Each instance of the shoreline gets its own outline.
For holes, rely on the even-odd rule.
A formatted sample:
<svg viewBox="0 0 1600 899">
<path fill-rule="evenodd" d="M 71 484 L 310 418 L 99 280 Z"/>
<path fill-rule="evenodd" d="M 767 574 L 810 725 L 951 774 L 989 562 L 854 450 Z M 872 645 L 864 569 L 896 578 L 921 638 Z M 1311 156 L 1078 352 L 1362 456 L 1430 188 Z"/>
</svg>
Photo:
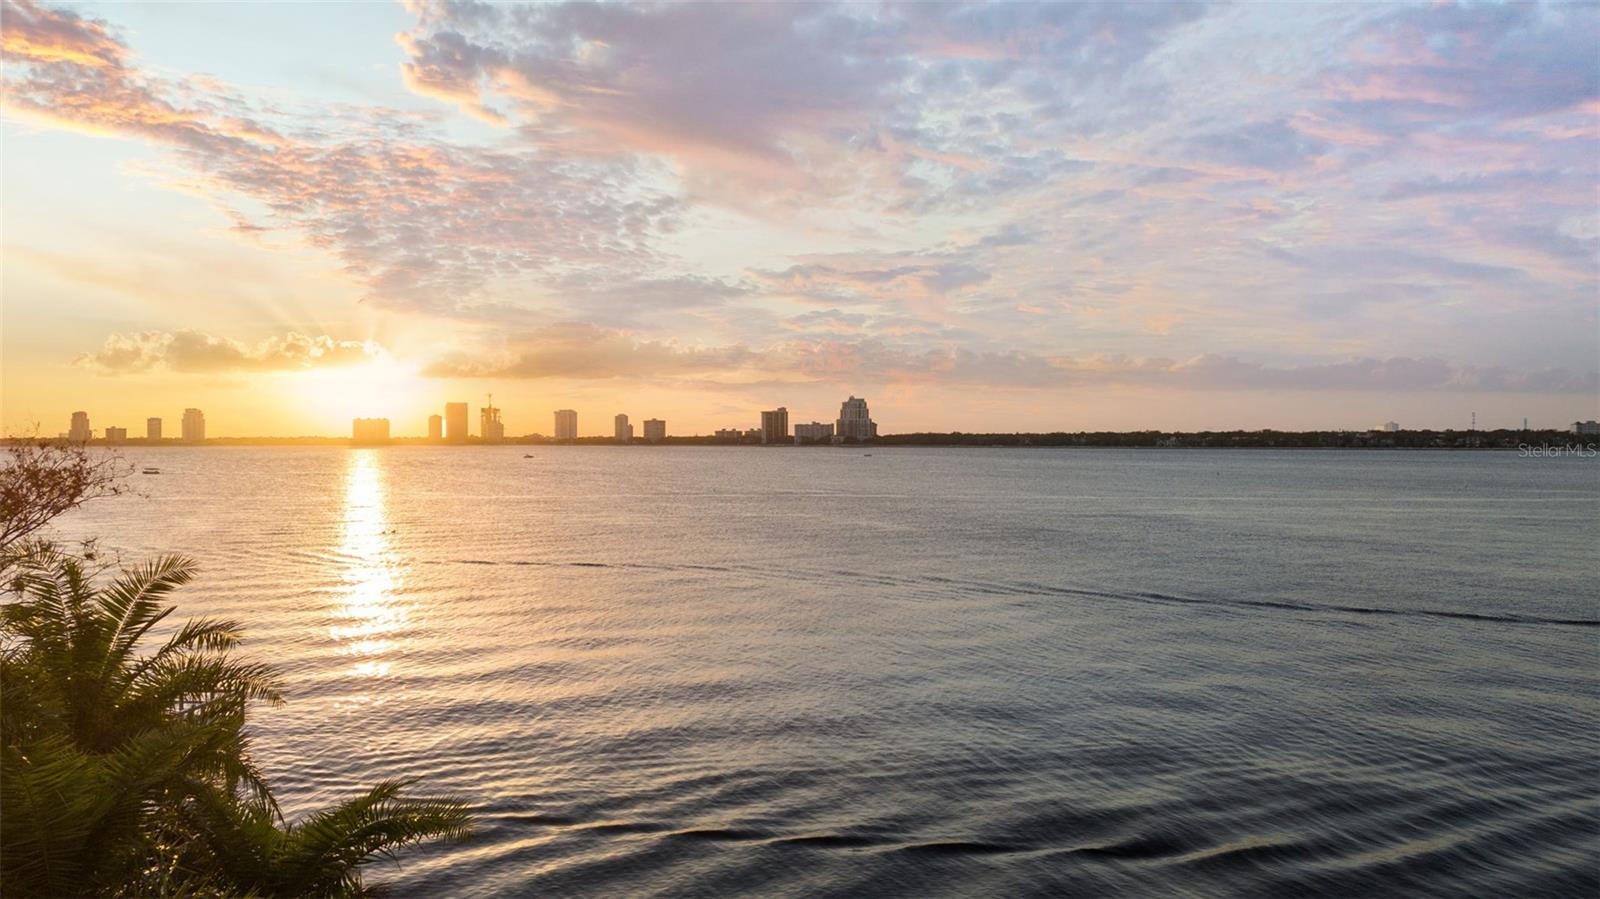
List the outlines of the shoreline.
<svg viewBox="0 0 1600 899">
<path fill-rule="evenodd" d="M 1142 439 L 1131 434 L 1121 439 L 1108 435 L 963 435 L 940 439 L 924 435 L 888 436 L 869 443 L 776 443 L 734 442 L 707 437 L 679 437 L 653 442 L 637 439 L 625 444 L 604 436 L 561 441 L 539 438 L 515 438 L 490 443 L 475 439 L 464 442 L 448 442 L 417 438 L 399 438 L 384 442 L 358 442 L 348 438 L 214 438 L 198 442 L 164 440 L 153 443 L 139 438 L 112 442 L 98 438 L 82 445 L 98 449 L 161 449 L 248 447 L 442 448 L 471 449 L 502 447 L 718 447 L 736 449 L 890 450 L 912 448 L 943 449 L 1068 449 L 1225 450 L 1484 451 L 1586 455 L 1600 454 L 1600 439 L 1561 432 L 1536 432 L 1504 434 L 1416 434 L 1412 439 L 1374 438 L 1363 435 L 1330 435 L 1322 440 L 1295 439 L 1300 435 L 1204 433 Z M 28 443 L 42 438 L 3 438 L 6 446 Z"/>
</svg>

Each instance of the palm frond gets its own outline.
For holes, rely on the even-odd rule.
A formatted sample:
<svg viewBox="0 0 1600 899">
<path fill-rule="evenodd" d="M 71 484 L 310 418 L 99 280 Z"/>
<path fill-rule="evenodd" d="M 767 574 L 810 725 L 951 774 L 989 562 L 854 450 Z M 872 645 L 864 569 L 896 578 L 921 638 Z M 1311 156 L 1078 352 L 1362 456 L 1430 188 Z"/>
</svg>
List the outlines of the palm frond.
<svg viewBox="0 0 1600 899">
<path fill-rule="evenodd" d="M 352 882 L 359 884 L 359 868 L 381 855 L 385 856 L 402 847 L 430 839 L 463 840 L 471 834 L 471 812 L 469 804 L 451 797 L 406 798 L 401 794 L 413 781 L 393 780 L 381 782 L 365 794 L 313 814 L 288 828 L 278 856 L 279 887 L 309 895 L 335 894 Z"/>
<path fill-rule="evenodd" d="M 233 648 L 239 643 L 242 627 L 237 621 L 205 618 L 189 620 L 154 653 L 141 659 L 129 667 L 126 680 L 130 683 L 140 678 L 143 672 L 158 662 L 180 653 L 202 651 L 223 651 Z"/>
<path fill-rule="evenodd" d="M 143 704 L 153 709 L 173 709 L 182 703 L 189 707 L 202 707 L 209 703 L 224 704 L 256 700 L 279 705 L 283 700 L 276 670 L 267 664 L 239 662 L 222 653 L 185 653 L 152 660 L 129 686 L 129 702 Z"/>
<path fill-rule="evenodd" d="M 105 678 L 113 666 L 122 664 L 145 633 L 174 610 L 161 602 L 162 597 L 193 579 L 197 567 L 191 559 L 169 554 L 147 562 L 130 571 L 125 572 L 97 594 L 97 609 L 105 625 L 105 654 L 98 676 Z"/>
<path fill-rule="evenodd" d="M 97 765 L 93 759 L 78 751 L 63 737 L 50 737 L 22 746 L 7 741 L 0 759 L 0 804 L 6 812 L 0 818 L 0 869 L 9 895 L 70 895 L 84 886 L 75 882 L 81 873 L 83 854 L 99 816 Z"/>
</svg>

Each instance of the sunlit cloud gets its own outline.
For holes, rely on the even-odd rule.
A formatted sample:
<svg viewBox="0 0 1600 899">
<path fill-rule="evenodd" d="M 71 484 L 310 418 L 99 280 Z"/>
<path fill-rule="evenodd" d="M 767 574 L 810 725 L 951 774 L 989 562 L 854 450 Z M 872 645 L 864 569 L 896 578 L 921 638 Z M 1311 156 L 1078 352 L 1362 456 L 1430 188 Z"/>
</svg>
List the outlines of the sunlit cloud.
<svg viewBox="0 0 1600 899">
<path fill-rule="evenodd" d="M 5 5 L 5 116 L 13 121 L 139 142 L 162 151 L 138 170 L 215 206 L 233 235 L 272 249 L 294 244 L 336 264 L 372 314 L 405 316 L 422 349 L 404 361 L 435 379 L 654 381 L 682 386 L 806 382 L 1029 389 L 1113 383 L 1235 390 L 1578 392 L 1594 390 L 1600 233 L 1592 213 L 1600 166 L 1600 71 L 1592 64 L 1600 12 L 1595 6 L 1320 6 L 1296 15 L 1261 4 L 495 4 L 414 0 L 401 32 L 354 36 L 383 46 L 395 88 L 420 97 L 412 111 L 285 95 L 143 55 L 136 33 L 84 13 L 18 0 Z M 314 352 L 175 331 L 169 318 L 111 337 L 81 360 L 95 372 L 291 370 L 341 364 L 343 342 Z M 306 315 L 278 327 L 333 331 L 357 316 Z"/>
<path fill-rule="evenodd" d="M 125 335 L 111 335 L 98 350 L 77 357 L 76 363 L 110 374 L 167 371 L 182 373 L 206 373 L 289 371 L 350 365 L 369 361 L 382 355 L 382 348 L 369 341 L 339 340 L 325 335 L 311 336 L 291 332 L 282 336 L 270 337 L 253 344 L 191 330 L 181 330 L 174 332 L 151 331 Z"/>
<path fill-rule="evenodd" d="M 1437 358 L 1355 358 L 1317 364 L 1272 366 L 1209 353 L 1182 359 L 1151 357 L 1046 355 L 1012 350 L 972 351 L 955 345 L 925 350 L 876 338 L 794 338 L 755 352 L 741 345 L 689 347 L 640 339 L 626 332 L 570 323 L 523 335 L 498 356 L 440 360 L 422 373 L 441 378 L 627 380 L 705 384 L 720 379 L 729 384 L 777 382 L 848 385 L 917 385 L 1018 388 L 1055 388 L 1090 385 L 1162 386 L 1190 390 L 1263 390 L 1448 391 L 1582 393 L 1600 390 L 1600 376 L 1552 368 L 1520 372 L 1492 366 L 1458 366 Z M 814 314 L 800 321 L 813 326 L 819 321 Z M 834 325 L 839 319 L 830 315 L 822 321 Z"/>
<path fill-rule="evenodd" d="M 202 86 L 163 78 L 138 69 L 104 24 L 23 1 L 6 4 L 26 20 L 50 24 L 6 46 L 6 116 L 97 134 L 140 138 L 172 149 L 193 180 L 215 194 L 238 229 L 287 228 L 342 260 L 348 273 L 366 286 L 370 298 L 385 306 L 447 313 L 485 297 L 484 289 L 496 282 L 589 265 L 636 270 L 651 261 L 651 240 L 675 221 L 674 198 L 641 185 L 634 165 L 575 162 L 534 151 L 501 151 L 455 144 L 433 137 L 409 117 L 388 109 L 332 110 L 298 116 L 253 106 L 222 90 L 188 101 Z M 265 210 L 265 220 L 252 220 L 227 202 L 234 197 L 250 200 Z M 89 60 L 75 47 L 105 47 Z"/>
<path fill-rule="evenodd" d="M 522 336 L 502 351 L 487 358 L 443 358 L 425 370 L 425 374 L 441 377 L 536 379 L 545 378 L 569 378 L 594 379 L 666 377 L 726 371 L 750 363 L 756 355 L 741 346 L 704 349 L 681 347 L 665 342 L 641 340 L 622 332 L 580 323 L 566 323 L 551 326 Z"/>
</svg>

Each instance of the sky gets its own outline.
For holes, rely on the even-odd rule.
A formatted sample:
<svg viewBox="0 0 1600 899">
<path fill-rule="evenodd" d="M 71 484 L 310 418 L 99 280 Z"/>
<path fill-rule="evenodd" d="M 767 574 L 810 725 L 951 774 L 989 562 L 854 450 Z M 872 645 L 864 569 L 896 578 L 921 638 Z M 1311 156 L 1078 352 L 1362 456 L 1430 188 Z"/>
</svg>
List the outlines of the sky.
<svg viewBox="0 0 1600 899">
<path fill-rule="evenodd" d="M 759 410 L 786 405 L 792 421 L 832 421 L 846 396 L 866 396 L 882 432 L 1365 428 L 1393 419 L 1408 427 L 1556 427 L 1600 414 L 1600 4 L 484 4 L 475 2 L 103 4 L 3 0 L 0 425 L 9 433 L 66 431 L 70 411 L 86 410 L 96 431 L 204 409 L 211 436 L 347 434 L 353 417 L 388 416 L 397 435 L 420 434 L 448 400 L 500 406 L 508 434 L 551 433 L 553 409 L 578 409 L 581 434 L 609 433 L 613 414 L 666 418 L 670 434 L 757 426 Z"/>
</svg>

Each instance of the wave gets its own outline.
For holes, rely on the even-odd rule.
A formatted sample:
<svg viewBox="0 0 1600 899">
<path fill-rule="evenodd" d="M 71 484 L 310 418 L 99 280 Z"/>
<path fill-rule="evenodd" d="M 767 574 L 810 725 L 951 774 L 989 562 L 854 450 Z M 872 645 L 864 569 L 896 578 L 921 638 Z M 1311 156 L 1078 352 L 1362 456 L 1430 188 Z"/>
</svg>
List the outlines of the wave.
<svg viewBox="0 0 1600 899">
<path fill-rule="evenodd" d="M 729 573 L 758 579 L 779 580 L 802 577 L 812 581 L 832 581 L 843 584 L 869 582 L 877 585 L 927 589 L 947 595 L 1048 596 L 1146 603 L 1174 604 L 1315 614 L 1330 614 L 1446 620 L 1482 623 L 1592 628 L 1600 627 L 1600 619 L 1560 617 L 1503 612 L 1475 612 L 1430 608 L 1401 608 L 1331 603 L 1305 603 L 1285 600 L 1189 596 L 1154 592 L 1122 592 L 1024 582 L 961 580 L 940 576 L 906 577 L 833 570 L 825 571 L 775 570 L 756 565 L 719 565 L 557 560 L 422 559 L 417 564 L 606 569 Z"/>
</svg>

